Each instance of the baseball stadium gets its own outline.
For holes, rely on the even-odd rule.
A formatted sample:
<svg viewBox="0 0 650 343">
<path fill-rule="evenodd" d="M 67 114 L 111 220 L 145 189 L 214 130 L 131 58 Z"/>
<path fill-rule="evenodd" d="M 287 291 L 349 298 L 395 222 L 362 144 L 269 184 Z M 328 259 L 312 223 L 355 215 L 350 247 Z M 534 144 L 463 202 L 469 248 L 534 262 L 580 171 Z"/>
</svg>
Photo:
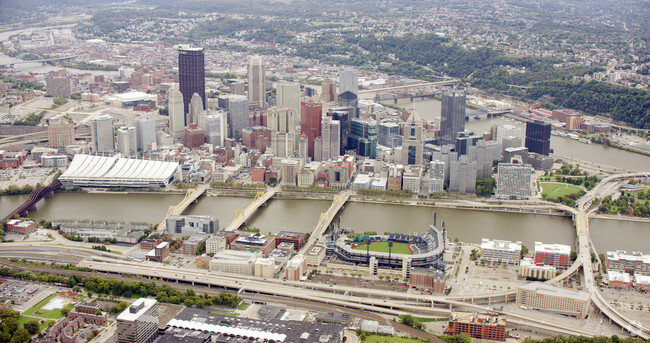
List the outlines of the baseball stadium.
<svg viewBox="0 0 650 343">
<path fill-rule="evenodd" d="M 354 239 L 340 238 L 336 241 L 336 255 L 339 260 L 360 265 L 368 265 L 373 256 L 380 267 L 393 268 L 403 268 L 405 261 L 412 267 L 424 268 L 435 267 L 441 264 L 445 248 L 446 233 L 444 229 L 441 233 L 435 226 L 431 225 L 429 229 L 421 235 L 410 235 L 395 233 L 390 233 L 386 235 L 371 235 L 359 236 Z"/>
</svg>

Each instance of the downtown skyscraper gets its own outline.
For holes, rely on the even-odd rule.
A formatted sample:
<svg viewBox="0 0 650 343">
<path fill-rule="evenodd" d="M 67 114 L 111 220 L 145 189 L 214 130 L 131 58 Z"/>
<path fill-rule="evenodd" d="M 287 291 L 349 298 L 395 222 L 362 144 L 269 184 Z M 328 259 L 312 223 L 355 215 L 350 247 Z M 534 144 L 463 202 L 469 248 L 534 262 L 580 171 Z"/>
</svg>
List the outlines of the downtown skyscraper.
<svg viewBox="0 0 650 343">
<path fill-rule="evenodd" d="M 442 91 L 441 118 L 441 122 L 440 126 L 442 142 L 444 144 L 453 144 L 454 141 L 458 133 L 465 131 L 465 111 L 466 97 L 465 90 L 457 89 L 455 87 L 444 87 Z"/>
<path fill-rule="evenodd" d="M 192 97 L 196 92 L 201 97 L 203 109 L 205 109 L 205 82 L 204 59 L 204 48 L 178 48 L 179 58 L 179 77 L 180 91 L 183 95 L 184 111 L 187 115 Z M 185 126 L 191 124 L 186 120 Z"/>
<path fill-rule="evenodd" d="M 248 69 L 248 98 L 250 103 L 257 103 L 259 107 L 264 108 L 266 103 L 265 98 L 265 73 L 264 64 L 263 60 L 261 56 L 251 56 L 249 60 Z"/>
</svg>

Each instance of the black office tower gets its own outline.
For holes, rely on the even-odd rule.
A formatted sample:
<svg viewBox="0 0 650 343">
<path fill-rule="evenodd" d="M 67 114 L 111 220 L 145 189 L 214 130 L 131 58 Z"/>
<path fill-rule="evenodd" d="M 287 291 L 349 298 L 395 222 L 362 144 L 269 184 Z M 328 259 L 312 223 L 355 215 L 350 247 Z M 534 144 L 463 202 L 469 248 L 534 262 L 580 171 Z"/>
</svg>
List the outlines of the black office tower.
<svg viewBox="0 0 650 343">
<path fill-rule="evenodd" d="M 529 149 L 527 151 L 541 154 L 547 156 L 550 154 L 550 145 L 551 129 L 551 125 L 544 122 L 540 120 L 534 120 L 536 121 L 526 123 L 526 130 L 525 147 Z"/>
<path fill-rule="evenodd" d="M 203 109 L 205 109 L 205 82 L 204 59 L 204 48 L 178 48 L 179 56 L 179 75 L 180 91 L 183 96 L 184 110 L 186 114 L 189 112 L 189 107 L 193 93 L 198 93 L 202 100 L 203 104 Z M 190 123 L 184 123 L 187 125 Z"/>
<path fill-rule="evenodd" d="M 458 89 L 455 86 L 451 87 L 443 87 L 442 93 L 440 135 L 442 144 L 454 144 L 457 134 L 465 130 L 466 98 L 466 93 L 464 89 Z"/>
</svg>

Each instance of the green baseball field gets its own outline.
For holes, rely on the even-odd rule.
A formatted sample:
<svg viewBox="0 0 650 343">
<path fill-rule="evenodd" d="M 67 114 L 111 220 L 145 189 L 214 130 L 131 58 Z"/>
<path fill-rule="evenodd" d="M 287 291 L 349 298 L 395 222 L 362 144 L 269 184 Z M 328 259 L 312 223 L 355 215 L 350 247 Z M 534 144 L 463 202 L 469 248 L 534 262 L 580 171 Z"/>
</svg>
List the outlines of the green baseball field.
<svg viewBox="0 0 650 343">
<path fill-rule="evenodd" d="M 409 244 L 407 243 L 394 242 L 392 248 L 391 253 L 412 255 L 414 253 L 411 249 Z M 388 253 L 389 249 L 388 242 L 386 241 L 379 241 L 370 243 L 370 251 L 379 252 L 383 252 Z M 353 248 L 355 250 L 366 250 L 366 246 L 367 242 L 362 244 L 358 245 Z"/>
</svg>

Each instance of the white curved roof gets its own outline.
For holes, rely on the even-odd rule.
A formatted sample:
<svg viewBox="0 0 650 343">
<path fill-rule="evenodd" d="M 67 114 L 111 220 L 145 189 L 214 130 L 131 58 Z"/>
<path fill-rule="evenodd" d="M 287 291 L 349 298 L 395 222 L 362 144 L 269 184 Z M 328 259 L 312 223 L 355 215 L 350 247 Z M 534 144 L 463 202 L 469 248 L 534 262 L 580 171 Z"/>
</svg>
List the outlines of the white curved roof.
<svg viewBox="0 0 650 343">
<path fill-rule="evenodd" d="M 60 177 L 61 182 L 66 186 L 71 185 L 91 187 L 140 187 L 163 186 L 167 185 L 176 171 L 179 164 L 176 162 L 170 162 L 97 156 L 77 154 L 74 158 L 69 167 Z"/>
<path fill-rule="evenodd" d="M 286 335 L 284 334 L 260 330 L 231 327 L 185 320 L 173 319 L 167 323 L 169 326 L 173 327 L 196 330 L 212 333 L 218 333 L 228 335 L 258 339 L 272 340 L 276 342 L 284 342 Z"/>
</svg>

